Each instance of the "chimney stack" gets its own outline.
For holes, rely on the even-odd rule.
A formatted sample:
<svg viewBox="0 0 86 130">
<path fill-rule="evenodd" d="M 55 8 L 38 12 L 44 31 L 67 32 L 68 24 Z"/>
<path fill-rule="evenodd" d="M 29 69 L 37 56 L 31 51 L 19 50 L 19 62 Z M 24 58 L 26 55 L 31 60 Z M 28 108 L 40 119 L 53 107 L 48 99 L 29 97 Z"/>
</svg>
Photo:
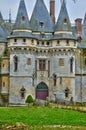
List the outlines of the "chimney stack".
<svg viewBox="0 0 86 130">
<path fill-rule="evenodd" d="M 75 22 L 77 34 L 82 34 L 82 20 L 83 19 L 79 18 L 75 20 Z"/>
<path fill-rule="evenodd" d="M 55 23 L 55 0 L 50 0 L 50 15 L 54 23 Z"/>
</svg>

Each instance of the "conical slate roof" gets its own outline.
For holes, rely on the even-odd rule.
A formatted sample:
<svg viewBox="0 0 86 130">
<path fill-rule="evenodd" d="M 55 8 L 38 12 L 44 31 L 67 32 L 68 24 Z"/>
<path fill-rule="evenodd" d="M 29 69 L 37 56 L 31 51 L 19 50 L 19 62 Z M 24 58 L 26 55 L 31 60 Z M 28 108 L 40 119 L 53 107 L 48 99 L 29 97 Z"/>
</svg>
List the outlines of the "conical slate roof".
<svg viewBox="0 0 86 130">
<path fill-rule="evenodd" d="M 6 42 L 6 37 L 7 35 L 3 27 L 0 26 L 0 42 Z"/>
<path fill-rule="evenodd" d="M 55 31 L 71 31 L 71 25 L 68 14 L 66 7 L 66 4 L 64 0 L 63 1 L 60 12 L 58 19 L 56 24 Z"/>
<path fill-rule="evenodd" d="M 83 21 L 82 30 L 82 34 L 83 38 L 85 38 L 86 40 L 86 13 Z"/>
<path fill-rule="evenodd" d="M 0 22 L 4 22 L 1 12 L 0 13 Z"/>
<path fill-rule="evenodd" d="M 43 24 L 43 31 L 46 32 L 53 32 L 54 30 L 54 24 L 51 18 L 45 5 L 43 0 L 37 0 L 33 11 L 32 16 L 30 21 L 31 25 L 33 31 L 38 31 L 39 33 L 41 29 L 40 24 L 40 22 L 43 22 L 44 26 Z"/>
<path fill-rule="evenodd" d="M 86 25 L 86 12 L 85 14 L 83 22 L 83 25 Z"/>
<path fill-rule="evenodd" d="M 20 0 L 20 3 L 18 11 L 17 16 L 13 29 L 30 29 L 30 27 L 27 13 L 25 4 L 24 0 Z"/>
</svg>

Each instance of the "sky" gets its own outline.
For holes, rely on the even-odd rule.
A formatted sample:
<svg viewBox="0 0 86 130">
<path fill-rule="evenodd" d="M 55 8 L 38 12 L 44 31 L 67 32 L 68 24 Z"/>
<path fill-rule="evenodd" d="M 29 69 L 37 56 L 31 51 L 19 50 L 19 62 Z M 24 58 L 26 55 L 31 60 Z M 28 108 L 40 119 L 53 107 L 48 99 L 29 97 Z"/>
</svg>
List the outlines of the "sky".
<svg viewBox="0 0 86 130">
<path fill-rule="evenodd" d="M 67 2 L 66 4 L 68 12 L 71 22 L 71 23 L 75 23 L 74 22 L 76 18 L 81 18 L 83 19 L 86 12 L 86 0 L 76 0 L 76 3 L 73 2 L 73 0 L 66 0 Z M 0 0 L 0 10 L 4 19 L 8 19 L 9 17 L 9 12 L 11 9 L 11 14 L 12 20 L 15 20 L 17 13 L 19 5 L 20 0 Z M 36 0 L 25 0 L 25 2 L 29 18 L 30 19 L 32 13 Z M 61 5 L 61 0 L 55 0 L 55 7 L 56 21 L 57 19 L 60 11 Z M 49 10 L 49 1 L 51 0 L 44 0 L 45 4 L 47 6 L 48 12 Z"/>
</svg>

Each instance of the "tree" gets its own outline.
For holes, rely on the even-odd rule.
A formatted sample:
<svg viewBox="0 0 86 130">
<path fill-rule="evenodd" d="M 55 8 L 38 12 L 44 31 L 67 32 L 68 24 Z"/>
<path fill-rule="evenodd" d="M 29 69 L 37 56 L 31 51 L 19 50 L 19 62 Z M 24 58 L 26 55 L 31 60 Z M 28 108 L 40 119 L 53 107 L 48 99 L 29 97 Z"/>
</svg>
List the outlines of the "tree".
<svg viewBox="0 0 86 130">
<path fill-rule="evenodd" d="M 34 101 L 33 97 L 30 95 L 28 95 L 26 101 L 26 103 L 33 103 Z"/>
</svg>

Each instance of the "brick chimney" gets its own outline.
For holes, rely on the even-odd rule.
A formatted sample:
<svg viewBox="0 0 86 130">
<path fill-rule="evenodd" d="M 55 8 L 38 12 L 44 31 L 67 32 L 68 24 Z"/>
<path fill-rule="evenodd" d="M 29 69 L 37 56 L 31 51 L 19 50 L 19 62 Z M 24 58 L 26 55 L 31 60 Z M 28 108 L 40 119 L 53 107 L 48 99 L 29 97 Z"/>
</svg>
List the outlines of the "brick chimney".
<svg viewBox="0 0 86 130">
<path fill-rule="evenodd" d="M 77 34 L 82 34 L 82 20 L 83 19 L 79 18 L 75 20 L 75 22 Z"/>
<path fill-rule="evenodd" d="M 55 0 L 50 0 L 50 15 L 54 23 L 55 23 Z"/>
</svg>

